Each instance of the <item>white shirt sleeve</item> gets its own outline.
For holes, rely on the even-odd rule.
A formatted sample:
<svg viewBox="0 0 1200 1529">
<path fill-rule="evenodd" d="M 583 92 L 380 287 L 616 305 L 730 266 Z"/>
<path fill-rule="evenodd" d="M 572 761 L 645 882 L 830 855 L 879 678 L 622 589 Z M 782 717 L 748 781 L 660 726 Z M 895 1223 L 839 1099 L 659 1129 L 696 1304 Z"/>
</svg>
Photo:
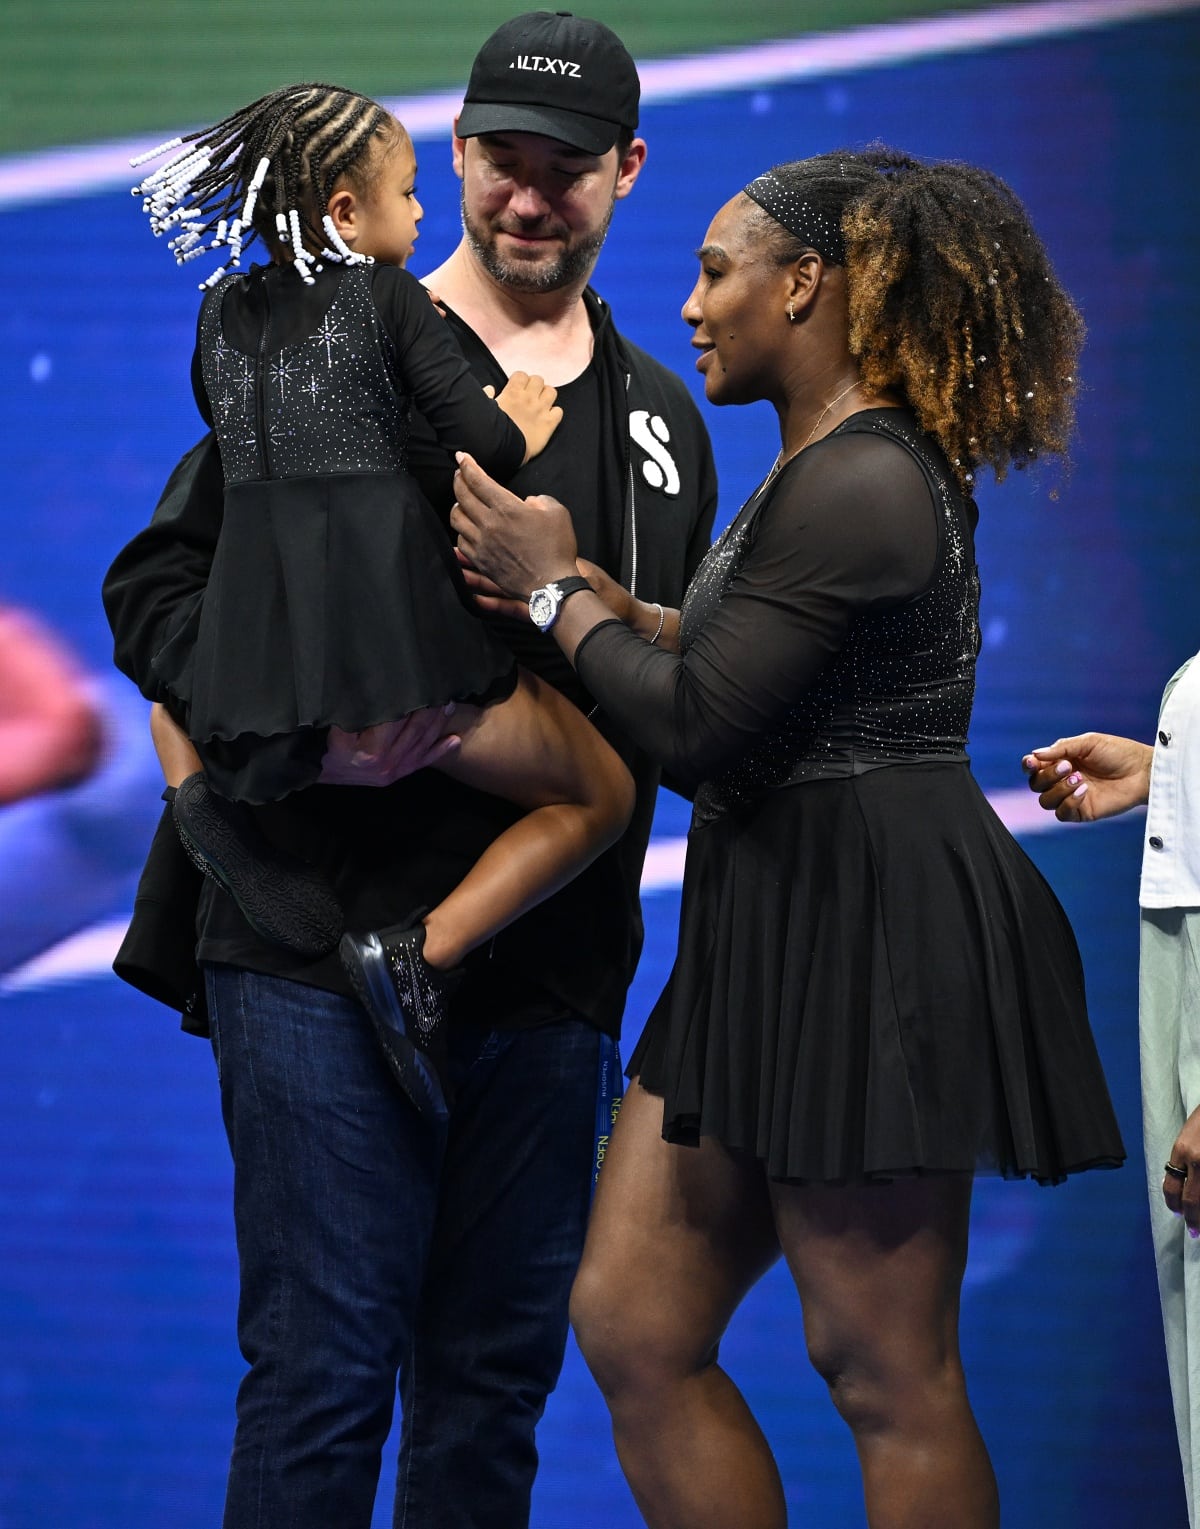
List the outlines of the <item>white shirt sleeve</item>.
<svg viewBox="0 0 1200 1529">
<path fill-rule="evenodd" d="M 1181 668 L 1168 683 L 1159 716 L 1153 757 L 1143 853 L 1140 902 L 1143 908 L 1200 908 L 1200 654 Z"/>
</svg>

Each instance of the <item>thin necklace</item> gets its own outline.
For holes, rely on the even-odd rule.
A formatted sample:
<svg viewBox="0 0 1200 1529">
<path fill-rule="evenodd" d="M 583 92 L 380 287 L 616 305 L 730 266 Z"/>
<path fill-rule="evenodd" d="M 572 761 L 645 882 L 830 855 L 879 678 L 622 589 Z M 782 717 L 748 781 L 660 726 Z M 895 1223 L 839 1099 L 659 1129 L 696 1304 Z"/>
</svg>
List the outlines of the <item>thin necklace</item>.
<svg viewBox="0 0 1200 1529">
<path fill-rule="evenodd" d="M 764 488 L 769 485 L 785 464 L 802 451 L 812 442 L 822 422 L 832 409 L 852 392 L 861 386 L 861 379 L 856 379 L 833 399 L 828 402 L 818 416 L 809 434 L 800 447 L 785 458 L 782 447 L 762 486 Z"/>
</svg>

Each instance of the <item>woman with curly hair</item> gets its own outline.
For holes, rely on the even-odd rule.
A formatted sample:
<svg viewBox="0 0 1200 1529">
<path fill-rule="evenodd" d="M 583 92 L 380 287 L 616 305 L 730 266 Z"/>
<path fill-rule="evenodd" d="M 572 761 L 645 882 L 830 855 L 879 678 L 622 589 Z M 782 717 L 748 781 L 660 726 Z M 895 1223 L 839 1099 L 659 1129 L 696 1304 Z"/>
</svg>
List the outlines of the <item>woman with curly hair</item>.
<svg viewBox="0 0 1200 1529">
<path fill-rule="evenodd" d="M 809 1354 L 856 1439 L 871 1529 L 986 1529 L 999 1523 L 996 1481 L 967 1398 L 956 1334 L 975 1172 L 1056 1183 L 1075 1170 L 1120 1164 L 1125 1154 L 1088 1023 L 1079 955 L 1062 908 L 973 782 L 965 752 L 978 643 L 973 480 L 1066 448 L 1082 324 L 1014 193 L 989 173 L 872 148 L 785 164 L 754 181 L 716 213 L 700 253 L 701 274 L 684 308 L 708 399 L 718 405 L 770 400 L 780 417 L 780 454 L 700 568 L 679 614 L 644 606 L 599 576 L 565 603 L 551 630 L 600 706 L 695 788 L 676 965 L 630 1063 L 631 1084 L 604 1167 L 572 1308 L 579 1343 L 609 1403 L 620 1460 L 648 1524 L 713 1529 L 778 1529 L 786 1520 L 783 1489 L 765 1438 L 717 1358 L 720 1336 L 745 1293 L 782 1253 L 800 1294 Z M 464 556 L 511 597 L 577 572 L 570 516 L 552 501 L 520 502 L 463 459 L 454 521 Z"/>
</svg>

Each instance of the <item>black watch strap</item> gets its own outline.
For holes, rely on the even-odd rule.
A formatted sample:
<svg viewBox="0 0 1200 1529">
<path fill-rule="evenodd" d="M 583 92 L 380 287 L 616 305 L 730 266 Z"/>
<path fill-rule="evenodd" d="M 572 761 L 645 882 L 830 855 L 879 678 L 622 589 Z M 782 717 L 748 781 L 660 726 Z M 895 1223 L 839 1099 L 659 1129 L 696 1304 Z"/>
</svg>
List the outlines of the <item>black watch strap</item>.
<svg viewBox="0 0 1200 1529">
<path fill-rule="evenodd" d="M 557 588 L 560 594 L 560 603 L 570 595 L 591 588 L 587 579 L 580 575 L 573 575 L 564 578 L 551 581 Z"/>
</svg>

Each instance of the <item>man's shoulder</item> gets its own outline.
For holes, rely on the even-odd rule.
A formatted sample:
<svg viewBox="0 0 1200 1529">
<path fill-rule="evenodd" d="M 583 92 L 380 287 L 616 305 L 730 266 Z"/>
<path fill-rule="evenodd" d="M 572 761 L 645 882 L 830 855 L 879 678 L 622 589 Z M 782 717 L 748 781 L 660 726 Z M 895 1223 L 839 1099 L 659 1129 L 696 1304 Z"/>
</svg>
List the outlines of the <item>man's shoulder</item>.
<svg viewBox="0 0 1200 1529">
<path fill-rule="evenodd" d="M 615 348 L 620 359 L 629 371 L 631 391 L 634 387 L 659 394 L 673 412 L 682 411 L 693 416 L 698 427 L 703 428 L 699 410 L 685 382 L 675 371 L 623 334 L 617 326 L 615 315 L 603 298 L 589 287 L 586 296 L 595 319 L 603 321 L 602 332 Z"/>
</svg>

